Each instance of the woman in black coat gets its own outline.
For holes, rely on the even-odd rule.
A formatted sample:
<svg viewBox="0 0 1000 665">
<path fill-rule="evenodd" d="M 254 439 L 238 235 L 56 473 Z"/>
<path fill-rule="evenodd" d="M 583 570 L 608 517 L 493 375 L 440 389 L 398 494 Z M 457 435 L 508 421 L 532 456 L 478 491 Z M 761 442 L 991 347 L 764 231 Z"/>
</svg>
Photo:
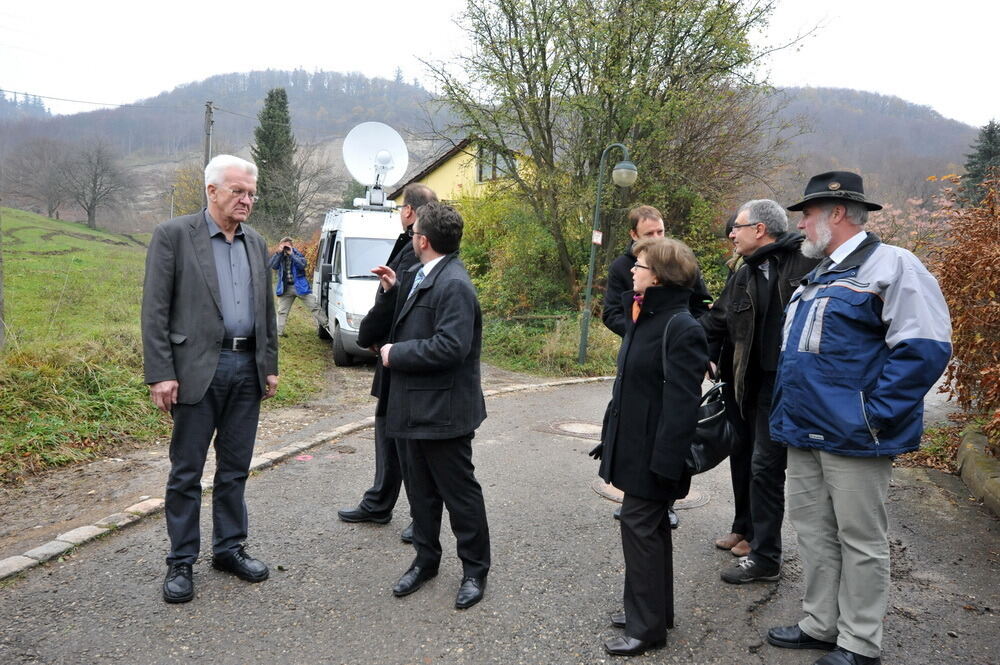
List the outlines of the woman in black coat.
<svg viewBox="0 0 1000 665">
<path fill-rule="evenodd" d="M 667 509 L 673 500 L 687 496 L 691 477 L 684 464 L 696 429 L 702 381 L 708 365 L 707 343 L 703 329 L 690 314 L 687 306 L 699 269 L 691 249 L 675 239 L 654 238 L 640 241 L 633 247 L 637 260 L 633 270 L 633 291 L 622 294 L 626 312 L 632 312 L 618 357 L 617 376 L 602 435 L 600 477 L 625 492 L 621 510 L 622 542 L 625 562 L 624 615 L 612 616 L 612 622 L 625 628 L 625 636 L 604 641 L 606 650 L 612 655 L 633 655 L 665 645 L 667 628 L 673 626 L 672 543 Z M 666 330 L 666 351 L 662 346 Z"/>
</svg>

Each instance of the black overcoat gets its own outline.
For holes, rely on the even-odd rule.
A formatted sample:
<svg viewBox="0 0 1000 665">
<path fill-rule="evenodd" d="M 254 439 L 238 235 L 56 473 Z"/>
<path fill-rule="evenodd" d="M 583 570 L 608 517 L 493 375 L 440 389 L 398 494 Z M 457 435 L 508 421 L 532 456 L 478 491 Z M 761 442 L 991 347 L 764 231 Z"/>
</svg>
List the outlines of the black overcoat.
<svg viewBox="0 0 1000 665">
<path fill-rule="evenodd" d="M 419 266 L 415 265 L 397 279 L 397 284 L 385 295 L 396 298 L 395 315 L 388 341 L 394 344 L 389 352 L 388 391 L 381 394 L 376 415 L 386 415 L 386 435 L 402 439 L 450 439 L 472 434 L 487 416 L 481 387 L 480 360 L 482 337 L 482 316 L 475 289 L 464 266 L 455 253 L 444 257 L 421 282 L 412 296 L 408 296 Z"/>
<path fill-rule="evenodd" d="M 708 363 L 707 345 L 704 330 L 690 314 L 688 307 L 692 290 L 670 286 L 648 287 L 637 321 L 628 320 L 627 329 L 618 357 L 617 376 L 613 389 L 612 403 L 606 414 L 602 436 L 603 450 L 599 474 L 602 478 L 627 494 L 648 500 L 669 501 L 685 497 L 691 484 L 685 462 L 696 427 L 702 382 Z M 664 377 L 661 346 L 665 329 L 674 314 L 667 341 L 666 358 L 667 376 Z M 633 292 L 623 293 L 622 302 L 628 312 L 631 307 Z"/>
</svg>

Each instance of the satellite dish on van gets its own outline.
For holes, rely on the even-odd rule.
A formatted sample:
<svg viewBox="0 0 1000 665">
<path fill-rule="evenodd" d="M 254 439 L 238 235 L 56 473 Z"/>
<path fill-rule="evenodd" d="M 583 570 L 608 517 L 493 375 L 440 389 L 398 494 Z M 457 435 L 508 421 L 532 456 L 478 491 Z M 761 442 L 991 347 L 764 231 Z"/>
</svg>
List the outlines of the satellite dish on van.
<svg viewBox="0 0 1000 665">
<path fill-rule="evenodd" d="M 369 188 L 370 192 L 391 186 L 402 178 L 408 166 L 408 151 L 400 134 L 387 125 L 379 122 L 364 122 L 354 127 L 345 138 L 343 146 L 343 155 L 346 167 L 354 179 Z M 380 205 L 384 202 L 384 193 L 381 201 L 370 200 L 369 204 Z"/>
</svg>

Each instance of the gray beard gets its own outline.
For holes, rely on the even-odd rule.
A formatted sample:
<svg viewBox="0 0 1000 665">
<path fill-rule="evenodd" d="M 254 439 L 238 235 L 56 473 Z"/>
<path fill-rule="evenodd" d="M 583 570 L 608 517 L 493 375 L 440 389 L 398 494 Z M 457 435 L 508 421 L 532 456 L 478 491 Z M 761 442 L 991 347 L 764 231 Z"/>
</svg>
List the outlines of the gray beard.
<svg viewBox="0 0 1000 665">
<path fill-rule="evenodd" d="M 825 219 L 815 224 L 816 240 L 812 241 L 807 238 L 803 241 L 800 250 L 803 255 L 808 258 L 821 259 L 826 256 L 825 250 L 829 245 L 832 239 L 832 232 L 828 220 Z"/>
</svg>

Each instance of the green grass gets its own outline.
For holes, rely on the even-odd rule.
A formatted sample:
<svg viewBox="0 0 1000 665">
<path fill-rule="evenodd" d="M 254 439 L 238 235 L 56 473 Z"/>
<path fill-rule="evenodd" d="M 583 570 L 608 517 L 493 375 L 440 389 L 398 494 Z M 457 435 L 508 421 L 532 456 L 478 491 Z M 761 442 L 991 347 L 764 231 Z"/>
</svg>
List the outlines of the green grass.
<svg viewBox="0 0 1000 665">
<path fill-rule="evenodd" d="M 168 434 L 170 420 L 152 406 L 143 380 L 139 314 L 146 247 L 127 237 L 88 229 L 80 224 L 61 222 L 21 211 L 0 207 L 0 229 L 3 233 L 6 345 L 0 356 L 0 482 L 13 482 L 25 474 L 110 454 Z M 282 381 L 278 397 L 265 403 L 266 408 L 298 403 L 321 389 L 329 357 L 329 345 L 317 339 L 311 316 L 295 307 L 288 325 L 289 337 L 282 340 L 281 355 Z M 149 234 L 136 237 L 145 244 Z"/>
<path fill-rule="evenodd" d="M 578 312 L 571 312 L 557 318 L 514 320 L 487 319 L 484 324 L 483 338 L 483 361 L 504 369 L 547 376 L 591 376 L 614 375 L 616 370 L 616 357 L 622 339 L 604 327 L 599 317 L 592 318 L 588 336 L 587 361 L 583 365 L 577 364 L 581 327 Z"/>
</svg>

